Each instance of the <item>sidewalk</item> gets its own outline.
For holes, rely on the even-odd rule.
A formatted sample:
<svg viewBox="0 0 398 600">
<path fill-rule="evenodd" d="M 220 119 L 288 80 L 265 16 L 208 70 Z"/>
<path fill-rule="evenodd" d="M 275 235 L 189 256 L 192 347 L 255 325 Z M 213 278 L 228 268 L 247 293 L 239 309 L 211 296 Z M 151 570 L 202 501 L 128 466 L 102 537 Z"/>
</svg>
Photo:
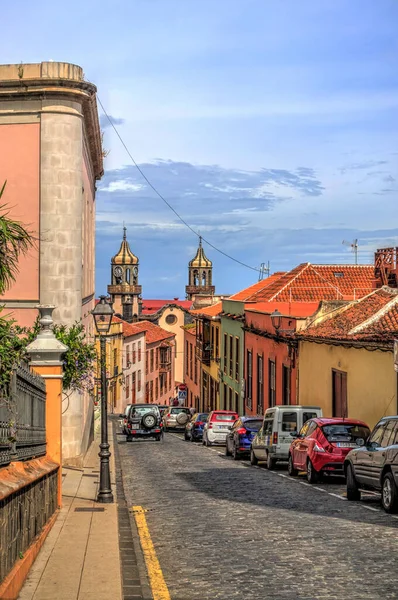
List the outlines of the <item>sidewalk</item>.
<svg viewBox="0 0 398 600">
<path fill-rule="evenodd" d="M 109 424 L 109 439 L 111 447 L 111 478 L 115 499 L 114 504 L 99 504 L 95 502 L 99 481 L 99 440 L 95 439 L 86 456 L 83 469 L 63 468 L 63 507 L 37 558 L 19 595 L 20 600 L 123 600 L 119 551 L 118 510 L 116 499 L 115 470 L 112 430 L 113 425 Z"/>
</svg>

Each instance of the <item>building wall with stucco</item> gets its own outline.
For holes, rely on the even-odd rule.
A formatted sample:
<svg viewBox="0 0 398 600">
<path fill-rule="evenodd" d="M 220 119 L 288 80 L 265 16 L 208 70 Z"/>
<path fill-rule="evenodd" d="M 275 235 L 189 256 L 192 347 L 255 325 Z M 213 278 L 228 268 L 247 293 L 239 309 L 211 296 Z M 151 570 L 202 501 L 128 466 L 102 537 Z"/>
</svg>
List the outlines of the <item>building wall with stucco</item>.
<svg viewBox="0 0 398 600">
<path fill-rule="evenodd" d="M 363 420 L 372 428 L 382 416 L 397 414 L 397 375 L 394 370 L 393 351 L 369 350 L 364 348 L 300 341 L 299 346 L 298 393 L 298 404 L 320 406 L 325 417 L 333 416 L 332 397 L 332 369 L 347 373 L 347 399 L 348 417 Z"/>
<path fill-rule="evenodd" d="M 185 311 L 177 306 L 166 306 L 161 315 L 158 321 L 159 326 L 175 335 L 175 343 L 174 352 L 175 358 L 174 373 L 175 381 L 181 383 L 184 381 L 184 332 L 182 328 L 185 322 L 185 317 L 186 311 Z M 174 388 L 174 379 L 173 381 L 173 390 Z"/>
<path fill-rule="evenodd" d="M 96 87 L 84 80 L 81 67 L 67 63 L 45 62 L 36 64 L 0 65 L 0 181 L 7 180 L 6 190 L 2 200 L 9 205 L 11 215 L 24 223 L 35 239 L 35 245 L 20 261 L 18 278 L 2 299 L 8 311 L 23 325 L 31 325 L 37 314 L 35 307 L 38 303 L 55 305 L 54 318 L 55 322 L 71 325 L 82 320 L 87 330 L 87 338 L 93 339 L 93 324 L 90 312 L 94 306 L 95 182 L 103 173 L 102 149 L 96 101 Z M 63 455 L 65 462 L 78 462 L 82 460 L 92 433 L 92 403 L 87 395 L 75 393 L 65 399 L 63 417 Z"/>
</svg>

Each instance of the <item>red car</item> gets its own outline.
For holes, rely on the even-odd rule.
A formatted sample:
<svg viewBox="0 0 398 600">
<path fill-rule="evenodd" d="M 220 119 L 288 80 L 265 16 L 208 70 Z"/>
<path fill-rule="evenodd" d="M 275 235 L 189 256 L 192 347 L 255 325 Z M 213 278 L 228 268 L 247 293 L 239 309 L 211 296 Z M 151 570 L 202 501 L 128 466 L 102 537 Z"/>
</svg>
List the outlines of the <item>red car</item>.
<svg viewBox="0 0 398 600">
<path fill-rule="evenodd" d="M 358 420 L 338 418 L 315 418 L 306 422 L 290 446 L 288 462 L 288 471 L 290 476 L 296 476 L 299 471 L 306 471 L 309 483 L 316 483 L 324 473 L 344 474 L 343 466 L 345 458 L 349 451 L 357 446 L 356 440 L 361 439 L 366 440 L 370 433 L 369 427 L 363 422 Z"/>
</svg>

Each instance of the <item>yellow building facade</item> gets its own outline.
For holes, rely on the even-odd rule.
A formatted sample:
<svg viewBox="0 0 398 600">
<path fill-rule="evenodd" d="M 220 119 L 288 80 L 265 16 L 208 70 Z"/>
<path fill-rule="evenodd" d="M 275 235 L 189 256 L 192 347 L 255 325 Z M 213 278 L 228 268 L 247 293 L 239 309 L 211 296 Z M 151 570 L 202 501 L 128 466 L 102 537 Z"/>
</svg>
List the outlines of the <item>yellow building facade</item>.
<svg viewBox="0 0 398 600">
<path fill-rule="evenodd" d="M 124 383 L 123 378 L 123 322 L 119 319 L 114 317 L 111 324 L 109 333 L 107 334 L 106 347 L 107 392 L 108 410 L 109 413 L 120 413 L 124 411 L 123 398 L 122 392 Z M 100 344 L 99 337 L 96 335 L 97 362 L 96 397 L 99 402 L 100 399 L 101 388 L 100 385 Z"/>
</svg>

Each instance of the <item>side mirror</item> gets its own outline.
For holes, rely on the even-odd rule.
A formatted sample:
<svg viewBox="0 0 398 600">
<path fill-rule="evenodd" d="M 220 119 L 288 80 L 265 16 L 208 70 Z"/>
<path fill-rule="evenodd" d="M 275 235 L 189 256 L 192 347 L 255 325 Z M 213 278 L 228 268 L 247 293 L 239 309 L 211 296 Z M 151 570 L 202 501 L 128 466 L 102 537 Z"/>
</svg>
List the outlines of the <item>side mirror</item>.
<svg viewBox="0 0 398 600">
<path fill-rule="evenodd" d="M 357 438 L 356 441 L 356 445 L 360 447 L 364 446 L 365 444 L 365 440 L 362 438 Z"/>
<path fill-rule="evenodd" d="M 292 432 L 290 432 L 290 436 L 294 438 L 295 438 L 299 437 L 299 433 L 296 431 Z"/>
</svg>

